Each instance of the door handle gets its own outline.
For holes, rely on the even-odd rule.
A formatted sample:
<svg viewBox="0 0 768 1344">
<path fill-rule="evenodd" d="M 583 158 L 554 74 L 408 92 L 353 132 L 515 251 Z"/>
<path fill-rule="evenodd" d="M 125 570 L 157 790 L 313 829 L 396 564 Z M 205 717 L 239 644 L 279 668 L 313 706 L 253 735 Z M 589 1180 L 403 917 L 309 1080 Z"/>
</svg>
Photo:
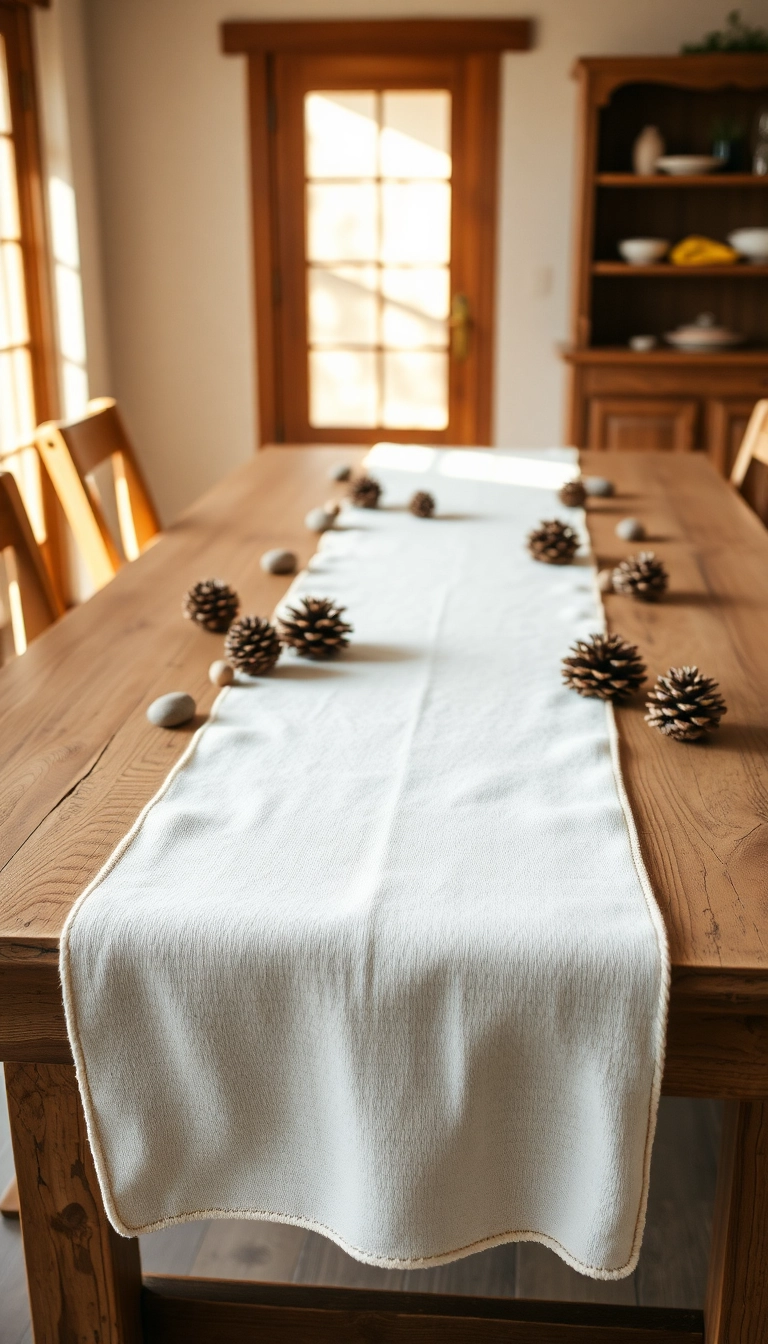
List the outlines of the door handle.
<svg viewBox="0 0 768 1344">
<path fill-rule="evenodd" d="M 451 350 L 453 358 L 458 361 L 464 361 L 468 357 L 469 349 L 469 335 L 472 324 L 469 301 L 466 295 L 457 292 L 452 298 L 449 325 L 451 336 Z"/>
</svg>

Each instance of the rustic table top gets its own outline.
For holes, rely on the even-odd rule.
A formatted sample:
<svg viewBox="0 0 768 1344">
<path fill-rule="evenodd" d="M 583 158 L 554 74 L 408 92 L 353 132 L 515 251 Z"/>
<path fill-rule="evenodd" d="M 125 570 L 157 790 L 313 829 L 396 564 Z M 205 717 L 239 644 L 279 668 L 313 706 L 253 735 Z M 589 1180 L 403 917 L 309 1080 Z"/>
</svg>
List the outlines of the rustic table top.
<svg viewBox="0 0 768 1344">
<path fill-rule="evenodd" d="M 236 586 L 245 612 L 271 613 L 291 580 L 262 573 L 258 559 L 268 547 L 288 546 L 306 563 L 316 543 L 302 523 L 308 509 L 345 488 L 328 482 L 329 465 L 362 457 L 357 448 L 270 447 L 217 486 L 108 586 L 33 643 L 26 654 L 0 671 L 0 984 L 25 997 L 30 1015 L 57 965 L 58 937 L 70 908 L 178 759 L 217 694 L 206 678 L 208 666 L 223 651 L 223 637 L 207 634 L 181 618 L 181 595 L 197 579 L 217 575 Z M 642 546 L 617 541 L 614 524 L 628 514 L 644 520 L 650 546 L 666 560 L 672 577 L 670 596 L 656 606 L 613 595 L 606 598 L 609 627 L 639 644 L 653 676 L 673 665 L 695 663 L 719 681 L 729 709 L 721 727 L 707 743 L 684 745 L 668 741 L 644 725 L 642 699 L 617 712 L 623 767 L 649 873 L 669 931 L 676 994 L 699 1005 L 731 1003 L 768 1015 L 768 532 L 701 454 L 583 453 L 583 469 L 613 479 L 617 495 L 590 503 L 588 521 L 598 564 L 609 565 Z M 160 732 L 145 721 L 145 708 L 153 697 L 172 689 L 188 690 L 199 702 L 197 721 L 173 732 Z"/>
</svg>

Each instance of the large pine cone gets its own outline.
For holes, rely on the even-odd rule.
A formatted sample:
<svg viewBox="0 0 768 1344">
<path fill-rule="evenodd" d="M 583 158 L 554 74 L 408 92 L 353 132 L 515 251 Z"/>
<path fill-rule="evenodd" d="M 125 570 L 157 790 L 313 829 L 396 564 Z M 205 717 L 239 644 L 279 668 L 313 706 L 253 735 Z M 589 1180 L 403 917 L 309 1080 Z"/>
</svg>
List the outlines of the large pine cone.
<svg viewBox="0 0 768 1344">
<path fill-rule="evenodd" d="M 574 529 L 558 520 L 544 521 L 528 535 L 527 542 L 528 548 L 534 559 L 547 563 L 561 565 L 571 563 L 579 546 L 579 538 Z"/>
<path fill-rule="evenodd" d="M 276 629 L 268 620 L 252 615 L 247 615 L 232 623 L 225 641 L 225 656 L 231 664 L 252 676 L 265 675 L 273 669 L 280 655 L 281 645 Z"/>
<path fill-rule="evenodd" d="M 223 580 L 212 579 L 198 582 L 185 595 L 182 605 L 183 614 L 187 618 L 194 621 L 210 631 L 220 633 L 227 630 L 237 615 L 239 608 L 239 599 L 237 593 Z"/>
<path fill-rule="evenodd" d="M 382 493 L 381 487 L 375 479 L 366 475 L 361 475 L 353 479 L 349 491 L 349 497 L 352 504 L 358 507 L 372 509 L 377 507 Z"/>
<path fill-rule="evenodd" d="M 566 482 L 559 491 L 559 499 L 566 507 L 583 507 L 587 498 L 587 493 L 581 478 L 577 478 Z"/>
<path fill-rule="evenodd" d="M 410 499 L 408 507 L 411 513 L 420 518 L 429 518 L 433 516 L 435 508 L 435 499 L 429 492 L 423 491 L 416 491 Z"/>
<path fill-rule="evenodd" d="M 645 601 L 656 601 L 664 594 L 668 585 L 668 573 L 662 561 L 652 552 L 641 552 L 622 561 L 613 571 L 613 590 L 618 593 L 632 596 Z"/>
<path fill-rule="evenodd" d="M 702 675 L 696 666 L 669 669 L 666 676 L 659 676 L 655 685 L 649 693 L 646 705 L 646 722 L 668 736 L 680 741 L 693 741 L 704 737 L 709 731 L 718 727 L 721 717 L 728 711 L 725 702 L 720 694 L 717 682 Z"/>
<path fill-rule="evenodd" d="M 299 655 L 316 660 L 325 660 L 336 656 L 349 642 L 347 636 L 353 628 L 342 619 L 343 608 L 339 607 L 329 599 L 306 597 L 295 607 L 289 607 L 279 618 L 279 637 L 283 643 L 295 649 Z"/>
<path fill-rule="evenodd" d="M 637 690 L 644 680 L 646 670 L 637 648 L 616 635 L 605 635 L 595 634 L 584 640 L 577 640 L 567 657 L 563 659 L 562 669 L 565 684 L 583 696 L 618 701 L 627 697 Z"/>
</svg>

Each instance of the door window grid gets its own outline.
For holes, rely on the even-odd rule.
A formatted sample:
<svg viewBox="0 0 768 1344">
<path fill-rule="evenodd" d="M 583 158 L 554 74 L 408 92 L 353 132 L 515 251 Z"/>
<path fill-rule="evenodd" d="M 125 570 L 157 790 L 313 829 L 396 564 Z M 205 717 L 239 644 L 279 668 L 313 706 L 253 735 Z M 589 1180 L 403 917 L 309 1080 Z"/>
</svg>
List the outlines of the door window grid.
<svg viewBox="0 0 768 1344">
<path fill-rule="evenodd" d="M 42 543 L 46 537 L 39 464 L 36 452 L 31 446 L 36 422 L 30 334 L 27 309 L 15 145 L 12 124 L 7 53 L 4 38 L 0 33 L 0 469 L 12 471 L 16 477 L 37 540 Z"/>
<path fill-rule="evenodd" d="M 365 427 L 442 429 L 448 424 L 448 318 L 450 299 L 450 92 L 443 90 L 383 91 L 312 93 L 305 95 L 305 175 L 310 421 L 314 426 L 353 425 Z"/>
</svg>

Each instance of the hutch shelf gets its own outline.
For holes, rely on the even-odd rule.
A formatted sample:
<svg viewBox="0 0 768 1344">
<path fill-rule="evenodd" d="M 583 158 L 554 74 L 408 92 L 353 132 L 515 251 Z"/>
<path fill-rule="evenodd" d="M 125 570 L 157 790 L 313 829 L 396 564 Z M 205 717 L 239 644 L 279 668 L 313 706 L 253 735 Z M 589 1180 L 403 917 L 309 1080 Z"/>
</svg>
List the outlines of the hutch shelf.
<svg viewBox="0 0 768 1344">
<path fill-rule="evenodd" d="M 768 107 L 768 54 L 663 57 L 585 58 L 575 64 L 580 96 L 573 304 L 570 342 L 560 352 L 567 365 L 569 386 L 567 440 L 577 446 L 599 449 L 707 450 L 722 472 L 728 473 L 755 400 L 768 396 L 768 265 L 676 267 L 667 262 L 638 268 L 621 261 L 616 245 L 624 237 L 653 236 L 676 241 L 693 232 L 724 240 L 736 227 L 768 226 L 768 178 L 741 171 L 683 177 L 635 175 L 631 170 L 633 141 L 646 124 L 658 125 L 669 153 L 709 153 L 716 120 L 738 122 L 750 135 L 759 110 Z M 687 354 L 664 345 L 664 334 L 703 312 L 713 312 L 718 322 L 744 334 L 745 344 L 723 353 Z M 657 336 L 660 346 L 644 354 L 629 349 L 629 338 L 637 333 Z"/>
</svg>

